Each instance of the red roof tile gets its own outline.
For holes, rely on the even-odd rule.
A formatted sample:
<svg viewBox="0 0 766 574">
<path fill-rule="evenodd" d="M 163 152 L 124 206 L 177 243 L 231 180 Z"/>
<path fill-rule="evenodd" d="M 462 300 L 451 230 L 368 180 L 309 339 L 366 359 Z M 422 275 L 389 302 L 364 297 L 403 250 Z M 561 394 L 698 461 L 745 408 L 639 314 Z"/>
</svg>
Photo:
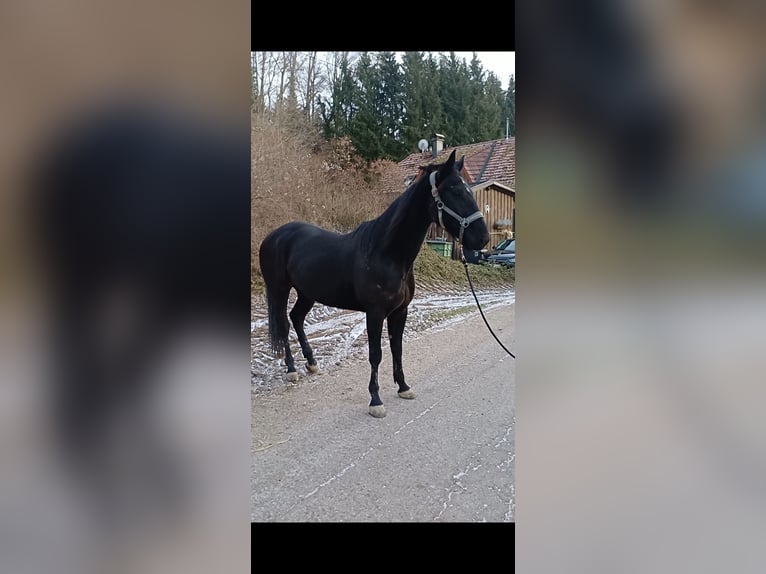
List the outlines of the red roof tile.
<svg viewBox="0 0 766 574">
<path fill-rule="evenodd" d="M 411 181 L 407 181 L 408 177 L 417 174 L 417 166 L 412 174 L 409 169 L 394 162 L 387 161 L 376 166 L 375 173 L 376 182 L 373 187 L 383 193 L 401 193 L 408 187 Z"/>
<path fill-rule="evenodd" d="M 457 149 L 456 158 L 465 157 L 464 168 L 471 183 L 478 183 L 482 181 L 493 180 L 503 184 L 515 190 L 515 138 L 502 138 L 496 140 L 446 148 L 441 151 L 435 160 L 429 151 L 424 153 L 419 152 L 411 154 L 399 162 L 381 181 L 379 186 L 382 191 L 402 191 L 408 186 L 405 182 L 408 177 L 417 175 L 419 166 L 434 163 L 443 163 L 449 156 L 453 149 Z M 395 190 L 396 184 L 400 179 L 400 188 Z"/>
</svg>

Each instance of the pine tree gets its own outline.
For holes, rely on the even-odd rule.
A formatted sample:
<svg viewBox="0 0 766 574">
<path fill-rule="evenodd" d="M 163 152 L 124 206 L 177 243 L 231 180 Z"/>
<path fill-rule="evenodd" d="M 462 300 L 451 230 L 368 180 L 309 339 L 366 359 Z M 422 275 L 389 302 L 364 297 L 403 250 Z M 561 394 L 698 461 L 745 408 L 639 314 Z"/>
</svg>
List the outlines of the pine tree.
<svg viewBox="0 0 766 574">
<path fill-rule="evenodd" d="M 350 125 L 356 111 L 355 102 L 357 98 L 355 81 L 346 53 L 341 59 L 339 69 L 336 77 L 330 79 L 331 83 L 329 101 L 320 96 L 319 101 L 320 114 L 325 138 L 332 139 L 350 135 Z"/>
<path fill-rule="evenodd" d="M 410 151 L 414 151 L 418 141 L 426 136 L 425 112 L 422 100 L 424 87 L 425 63 L 421 52 L 405 52 L 402 59 L 403 81 L 403 100 L 404 110 L 402 126 L 402 138 L 405 148 Z"/>
<path fill-rule="evenodd" d="M 478 135 L 480 141 L 485 141 L 500 138 L 504 132 L 503 103 L 504 92 L 500 80 L 490 71 L 487 75 L 482 96 L 480 102 L 480 111 L 479 115 L 481 119 L 480 129 Z"/>
<path fill-rule="evenodd" d="M 429 137 L 435 133 L 440 133 L 444 134 L 446 130 L 446 124 L 444 107 L 441 95 L 439 91 L 440 85 L 440 70 L 439 63 L 433 55 L 430 53 L 425 62 L 425 66 L 426 72 L 424 82 L 423 96 L 424 122 L 430 130 Z"/>
<path fill-rule="evenodd" d="M 504 94 L 501 83 L 493 73 L 484 70 L 475 52 L 468 68 L 471 98 L 469 105 L 467 119 L 468 137 L 471 142 L 478 142 L 496 139 L 500 137 L 504 128 L 503 110 L 504 104 Z"/>
<path fill-rule="evenodd" d="M 419 139 L 431 139 L 435 133 L 445 133 L 447 146 L 461 145 L 500 138 L 505 135 L 506 117 L 510 119 L 510 134 L 515 136 L 515 79 L 511 74 L 508 90 L 503 90 L 500 81 L 492 72 L 485 70 L 475 53 L 469 64 L 452 53 L 439 58 L 419 52 L 405 52 L 400 66 L 393 52 L 382 52 L 377 54 L 363 53 L 354 68 L 346 58 L 341 58 L 340 65 L 328 80 L 330 85 L 330 98 L 320 98 L 319 109 L 325 136 L 329 139 L 348 135 L 361 156 L 369 160 L 385 158 L 397 161 L 416 150 Z"/>
<path fill-rule="evenodd" d="M 380 138 L 382 150 L 382 156 L 387 159 L 398 160 L 404 156 L 405 148 L 403 142 L 402 126 L 404 111 L 403 77 L 394 52 L 379 52 L 376 61 L 378 89 L 376 110 L 378 114 L 378 124 L 380 128 Z"/>
<path fill-rule="evenodd" d="M 444 133 L 444 124 L 441 97 L 439 91 L 439 70 L 438 63 L 431 54 L 426 58 L 421 52 L 406 52 L 403 57 L 403 65 L 404 113 L 402 129 L 403 134 L 404 154 L 411 153 L 417 150 L 417 142 L 422 139 L 430 140 L 435 133 Z"/>
<path fill-rule="evenodd" d="M 356 112 L 351 120 L 349 128 L 349 134 L 354 145 L 362 157 L 368 160 L 372 160 L 382 157 L 383 149 L 381 138 L 381 114 L 379 110 L 380 100 L 379 90 L 381 85 L 378 69 L 374 66 L 369 53 L 364 52 L 360 57 L 356 67 L 356 89 L 354 101 Z"/>
<path fill-rule="evenodd" d="M 468 68 L 464 60 L 458 59 L 454 52 L 450 52 L 450 56 L 441 58 L 439 68 L 439 83 L 444 115 L 444 132 L 447 139 L 447 144 L 451 146 L 471 143 L 471 137 L 468 124 L 468 117 L 471 110 L 471 91 Z"/>
<path fill-rule="evenodd" d="M 484 101 L 485 77 L 485 73 L 476 53 L 474 51 L 472 57 L 468 70 L 468 77 L 470 88 L 470 100 L 466 116 L 466 128 L 468 137 L 470 142 L 483 141 L 484 137 L 486 118 L 484 117 L 487 111 Z"/>
<path fill-rule="evenodd" d="M 516 132 L 515 129 L 515 78 L 513 74 L 511 74 L 509 80 L 509 86 L 505 93 L 504 112 L 504 120 L 509 117 L 510 129 L 510 136 L 515 137 Z"/>
</svg>

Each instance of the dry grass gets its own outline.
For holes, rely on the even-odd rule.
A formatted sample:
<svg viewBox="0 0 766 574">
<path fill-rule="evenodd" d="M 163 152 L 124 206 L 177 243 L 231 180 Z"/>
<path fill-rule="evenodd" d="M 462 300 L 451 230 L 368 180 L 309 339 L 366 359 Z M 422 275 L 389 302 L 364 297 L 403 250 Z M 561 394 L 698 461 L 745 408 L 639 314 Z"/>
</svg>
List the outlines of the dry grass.
<svg viewBox="0 0 766 574">
<path fill-rule="evenodd" d="M 438 254 L 425 245 L 414 262 L 414 274 L 418 286 L 433 286 L 448 285 L 469 288 L 468 282 L 466 278 L 464 266 L 461 262 L 449 259 Z M 500 287 L 513 285 L 515 277 L 515 269 L 470 264 L 468 269 L 475 288 L 479 289 L 487 287 Z"/>
<path fill-rule="evenodd" d="M 362 222 L 377 217 L 394 200 L 392 195 L 375 192 L 371 183 L 376 178 L 355 155 L 349 141 L 322 142 L 315 130 L 300 122 L 291 122 L 254 115 L 252 119 L 251 134 L 251 278 L 254 291 L 263 287 L 257 259 L 258 247 L 268 233 L 283 224 L 292 221 L 303 221 L 340 232 L 350 231 Z"/>
</svg>

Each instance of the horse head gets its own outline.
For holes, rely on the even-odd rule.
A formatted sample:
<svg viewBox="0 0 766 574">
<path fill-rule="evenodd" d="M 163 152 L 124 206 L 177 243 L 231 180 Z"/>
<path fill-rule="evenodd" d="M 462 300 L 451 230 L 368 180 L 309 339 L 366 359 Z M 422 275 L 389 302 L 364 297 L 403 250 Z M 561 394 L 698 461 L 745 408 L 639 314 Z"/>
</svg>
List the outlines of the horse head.
<svg viewBox="0 0 766 574">
<path fill-rule="evenodd" d="M 489 242 L 489 232 L 485 221 L 472 192 L 460 173 L 464 163 L 464 157 L 456 162 L 454 149 L 447 161 L 439 166 L 428 166 L 427 170 L 431 186 L 431 191 L 434 201 L 432 208 L 433 221 L 439 223 L 454 237 L 461 241 L 467 249 L 476 250 L 480 249 Z"/>
</svg>

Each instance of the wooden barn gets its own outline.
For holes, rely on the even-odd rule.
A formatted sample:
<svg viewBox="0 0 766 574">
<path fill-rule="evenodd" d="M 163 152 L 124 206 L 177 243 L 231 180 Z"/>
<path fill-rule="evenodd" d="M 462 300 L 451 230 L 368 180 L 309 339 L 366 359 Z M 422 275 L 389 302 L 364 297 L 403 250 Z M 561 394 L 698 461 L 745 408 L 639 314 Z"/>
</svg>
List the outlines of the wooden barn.
<svg viewBox="0 0 766 574">
<path fill-rule="evenodd" d="M 416 178 L 420 176 L 420 166 L 432 163 L 440 163 L 446 160 L 453 149 L 457 149 L 456 158 L 466 157 L 462 175 L 473 191 L 479 207 L 483 212 L 490 232 L 490 242 L 485 248 L 490 248 L 506 238 L 515 236 L 516 223 L 515 212 L 515 138 L 511 137 L 455 147 L 444 147 L 444 136 L 437 133 L 431 141 L 431 146 L 428 150 L 411 154 L 398 163 L 393 173 L 386 177 L 381 191 L 391 193 L 401 193 Z M 429 231 L 427 240 L 448 239 L 446 232 L 434 223 Z M 454 249 L 445 249 L 444 254 L 456 255 Z"/>
<path fill-rule="evenodd" d="M 504 239 L 515 235 L 515 193 L 514 189 L 495 180 L 491 180 L 476 184 L 471 187 L 479 207 L 484 213 L 490 233 L 490 246 L 494 246 Z"/>
</svg>

